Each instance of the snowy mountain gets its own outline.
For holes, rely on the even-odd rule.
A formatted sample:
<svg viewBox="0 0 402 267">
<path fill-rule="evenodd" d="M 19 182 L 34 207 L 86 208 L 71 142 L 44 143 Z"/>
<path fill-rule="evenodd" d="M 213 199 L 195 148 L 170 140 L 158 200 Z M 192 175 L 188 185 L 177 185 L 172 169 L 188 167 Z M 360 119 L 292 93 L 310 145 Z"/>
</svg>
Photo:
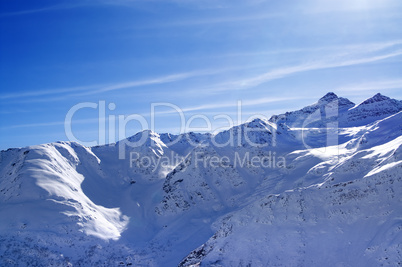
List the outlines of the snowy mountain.
<svg viewBox="0 0 402 267">
<path fill-rule="evenodd" d="M 339 97 L 335 94 L 331 92 L 322 97 L 318 102 L 299 110 L 285 113 L 286 114 L 275 115 L 270 118 L 270 121 L 280 124 L 285 124 L 290 127 L 324 127 L 331 122 L 336 122 L 341 127 L 362 126 L 377 120 L 385 118 L 402 110 L 402 102 L 382 95 L 379 93 L 357 105 L 345 98 Z"/>
<path fill-rule="evenodd" d="M 257 119 L 216 134 L 187 133 L 182 135 L 160 134 L 147 130 L 113 144 L 88 148 L 73 142 L 62 142 L 1 151 L 0 166 L 0 266 L 52 265 L 61 266 L 252 266 L 377 266 L 382 265 L 397 266 L 402 264 L 402 102 L 378 94 L 357 105 L 346 99 L 329 92 L 317 102 L 300 110 L 274 116 L 268 121 Z"/>
<path fill-rule="evenodd" d="M 373 119 L 381 119 L 398 112 L 402 110 L 402 102 L 382 95 L 379 93 L 374 96 L 364 101 L 355 107 L 349 110 L 347 114 L 347 121 L 350 123 L 347 125 L 363 125 L 372 122 Z"/>
<path fill-rule="evenodd" d="M 330 92 L 318 100 L 318 102 L 303 108 L 299 110 L 290 112 L 286 112 L 285 114 L 275 115 L 270 118 L 270 121 L 279 124 L 284 124 L 290 127 L 324 127 L 326 122 L 327 123 L 330 121 L 338 121 L 345 114 L 347 114 L 350 109 L 356 105 L 354 103 L 345 98 L 340 98 L 335 94 Z"/>
</svg>

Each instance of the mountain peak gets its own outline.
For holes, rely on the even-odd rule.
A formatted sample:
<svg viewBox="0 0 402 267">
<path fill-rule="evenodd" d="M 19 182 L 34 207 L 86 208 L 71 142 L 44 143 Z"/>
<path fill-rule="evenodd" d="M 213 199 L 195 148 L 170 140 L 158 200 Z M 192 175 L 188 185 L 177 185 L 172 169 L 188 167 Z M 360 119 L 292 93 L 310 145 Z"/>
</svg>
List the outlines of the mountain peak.
<svg viewBox="0 0 402 267">
<path fill-rule="evenodd" d="M 160 135 L 155 132 L 149 129 L 147 129 L 142 131 L 139 133 L 152 136 L 155 136 L 158 135 L 156 136 Z"/>
<path fill-rule="evenodd" d="M 368 104 L 372 103 L 379 102 L 386 100 L 388 100 L 392 99 L 388 97 L 381 94 L 382 93 L 377 93 L 377 94 L 370 98 L 365 100 L 365 101 L 362 102 L 362 104 Z"/>
<path fill-rule="evenodd" d="M 348 119 L 349 124 L 353 123 L 354 126 L 361 126 L 367 124 L 376 120 L 382 119 L 386 117 L 396 113 L 402 110 L 402 101 L 390 98 L 379 93 L 378 93 L 372 97 L 367 99 L 358 105 L 354 107 L 348 111 Z"/>
<path fill-rule="evenodd" d="M 160 136 L 159 135 L 159 134 L 154 132 L 151 130 L 144 130 L 139 132 L 134 135 L 127 138 L 127 141 L 134 143 L 137 143 L 148 146 L 153 144 L 155 141 L 159 141 Z"/>
<path fill-rule="evenodd" d="M 328 92 L 326 95 L 319 99 L 319 102 L 325 101 L 326 102 L 330 102 L 338 99 L 338 96 L 336 94 L 332 92 Z"/>
<path fill-rule="evenodd" d="M 253 120 L 246 123 L 244 125 L 250 128 L 255 128 L 263 126 L 266 126 L 267 124 L 267 122 L 262 119 L 258 118 L 254 119 Z"/>
<path fill-rule="evenodd" d="M 324 104 L 325 105 L 332 102 L 337 101 L 338 101 L 338 105 L 341 107 L 344 107 L 349 108 L 355 105 L 355 104 L 348 99 L 347 98 L 339 97 L 334 93 L 332 92 L 328 92 L 326 95 L 319 99 L 318 104 L 320 105 Z"/>
</svg>

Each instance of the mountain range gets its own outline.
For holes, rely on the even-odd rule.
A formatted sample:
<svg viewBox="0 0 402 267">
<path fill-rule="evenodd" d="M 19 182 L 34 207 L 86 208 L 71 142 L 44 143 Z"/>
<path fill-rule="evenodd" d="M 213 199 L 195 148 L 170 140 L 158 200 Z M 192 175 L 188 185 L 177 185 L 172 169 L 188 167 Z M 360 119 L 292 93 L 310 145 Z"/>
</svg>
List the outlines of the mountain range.
<svg viewBox="0 0 402 267">
<path fill-rule="evenodd" d="M 357 105 L 333 93 L 328 93 L 313 104 L 298 110 L 272 116 L 269 120 L 257 119 L 238 125 L 214 135 L 208 133 L 160 134 L 147 130 L 113 144 L 91 147 L 86 147 L 74 142 L 59 142 L 20 148 L 12 148 L 0 152 L 0 266 L 226 266 L 402 266 L 402 101 L 377 94 Z"/>
</svg>

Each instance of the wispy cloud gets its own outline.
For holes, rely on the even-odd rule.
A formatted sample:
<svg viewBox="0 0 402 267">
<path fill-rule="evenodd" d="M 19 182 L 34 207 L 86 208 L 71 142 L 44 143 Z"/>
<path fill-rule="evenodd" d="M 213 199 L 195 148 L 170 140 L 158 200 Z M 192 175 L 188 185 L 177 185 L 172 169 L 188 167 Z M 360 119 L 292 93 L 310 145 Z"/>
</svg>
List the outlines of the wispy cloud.
<svg viewBox="0 0 402 267">
<path fill-rule="evenodd" d="M 272 69 L 264 73 L 243 79 L 232 80 L 215 84 L 207 83 L 203 85 L 204 89 L 201 91 L 215 94 L 224 92 L 230 90 L 240 90 L 254 87 L 266 83 L 270 81 L 287 77 L 299 73 L 324 69 L 350 66 L 380 61 L 386 59 L 396 57 L 402 55 L 401 40 L 387 42 L 358 45 L 350 45 L 338 47 L 330 47 L 320 48 L 328 55 L 324 58 L 319 60 L 302 63 L 297 65 Z M 196 77 L 215 75 L 236 70 L 251 70 L 257 66 L 254 65 L 250 66 L 239 66 L 216 69 L 208 69 L 169 74 L 148 79 L 136 80 L 112 84 L 100 84 L 80 86 L 65 88 L 32 91 L 28 92 L 20 92 L 0 95 L 0 100 L 7 100 L 11 99 L 15 102 L 22 103 L 28 103 L 64 100 L 69 97 L 78 97 L 99 94 L 112 91 L 122 90 L 130 88 L 152 85 L 160 85 L 177 82 Z M 199 94 L 200 90 L 186 90 L 185 95 Z"/>
<path fill-rule="evenodd" d="M 366 53 L 378 51 L 383 49 L 387 49 L 402 44 L 402 40 L 393 40 L 395 41 L 383 42 L 379 43 L 357 44 L 352 44 L 340 46 L 328 45 L 330 46 L 320 46 L 316 47 L 312 46 L 306 47 L 293 47 L 267 50 L 251 51 L 243 51 L 223 53 L 214 54 L 192 55 L 186 55 L 182 57 L 175 57 L 176 60 L 181 60 L 185 61 L 190 60 L 198 60 L 207 58 L 210 59 L 214 59 L 243 57 L 246 58 L 257 57 L 262 58 L 260 57 L 275 55 L 290 56 L 286 54 L 301 54 L 314 52 L 317 53 L 322 53 L 326 55 L 333 54 L 335 53 L 338 56 L 344 56 L 349 55 L 352 53 L 360 53 L 363 45 Z M 263 67 L 268 65 L 263 63 L 258 65 L 254 65 L 251 67 Z"/>
<path fill-rule="evenodd" d="M 7 94 L 0 95 L 0 99 L 9 99 L 18 98 L 33 97 L 44 96 L 61 94 L 65 93 L 69 93 L 77 91 L 84 91 L 96 88 L 98 88 L 105 85 L 89 85 L 87 86 L 81 86 L 65 88 L 59 88 L 44 90 L 40 90 L 24 92 L 11 93 Z"/>
<path fill-rule="evenodd" d="M 166 22 L 162 24 L 154 24 L 144 25 L 140 28 L 153 28 L 158 27 L 156 28 L 173 27 L 187 27 L 201 25 L 215 24 L 240 22 L 253 21 L 264 20 L 271 19 L 283 16 L 283 13 L 273 13 L 271 14 L 264 14 L 248 16 L 222 17 L 213 17 L 198 19 L 188 19 L 177 21 Z"/>
<path fill-rule="evenodd" d="M 13 103 L 33 103 L 65 100 L 69 98 L 100 94 L 108 92 L 122 90 L 137 87 L 156 85 L 160 85 L 183 81 L 188 79 L 205 76 L 212 76 L 228 72 L 242 70 L 246 67 L 243 66 L 232 66 L 227 67 L 196 70 L 192 71 L 175 73 L 171 74 L 158 76 L 153 78 L 136 80 L 111 84 L 99 84 L 79 86 L 63 88 L 50 89 L 20 92 L 0 95 L 0 100 L 12 100 Z M 261 67 L 261 65 L 258 64 L 254 65 L 250 65 L 246 68 L 251 68 Z M 180 92 L 180 95 L 182 95 L 187 92 Z M 169 95 L 173 94 L 175 92 L 170 92 Z"/>
<path fill-rule="evenodd" d="M 214 110 L 223 108 L 236 107 L 240 104 L 236 101 L 230 101 L 222 103 L 215 103 L 195 106 L 179 107 L 180 111 L 184 113 L 184 114 L 189 113 L 196 111 Z M 264 98 L 249 99 L 240 101 L 241 107 L 262 105 L 277 102 L 281 102 L 294 100 L 304 98 L 296 97 L 268 97 Z M 66 123 L 63 121 L 55 121 L 53 122 L 43 122 L 24 124 L 20 124 L 12 125 L 5 127 L 1 127 L 2 130 L 8 129 L 23 128 L 48 127 L 49 126 L 60 126 Z M 89 118 L 87 119 L 75 119 L 71 122 L 74 124 L 80 124 L 97 123 L 101 120 L 107 120 L 107 118 Z M 166 111 L 156 111 L 154 116 L 159 116 L 175 114 L 179 111 L 171 109 Z M 152 116 L 152 114 L 146 113 L 135 113 L 146 118 Z M 230 115 L 232 113 L 226 111 L 220 112 L 217 111 L 212 114 L 226 114 Z M 310 97 L 306 97 L 307 99 L 312 98 Z M 256 113 L 250 113 L 251 115 Z M 244 113 L 243 114 L 249 114 L 249 113 Z"/>
<path fill-rule="evenodd" d="M 120 90 L 135 87 L 151 85 L 171 83 L 180 81 L 194 77 L 212 75 L 227 71 L 234 68 L 228 68 L 224 69 L 219 69 L 201 70 L 189 72 L 172 74 L 148 79 L 111 84 L 100 84 L 54 89 L 25 92 L 12 93 L 3 95 L 0 96 L 0 99 L 17 99 L 18 102 L 39 102 L 48 101 L 50 98 L 43 98 L 51 96 L 51 100 L 57 101 L 58 100 L 66 99 L 66 97 L 70 97 L 90 95 L 106 92 Z M 32 97 L 42 97 L 38 99 Z M 23 98 L 29 98 L 24 100 Z"/>
<path fill-rule="evenodd" d="M 268 1 L 269 0 L 250 0 L 246 1 L 240 0 L 97 0 L 97 3 L 100 3 L 110 5 L 115 5 L 129 7 L 138 5 L 140 3 L 149 2 L 153 2 L 157 4 L 159 2 L 177 4 L 175 5 L 180 6 L 195 9 L 221 9 L 235 7 L 240 7 L 255 6 Z"/>
<path fill-rule="evenodd" d="M 3 17 L 7 17 L 23 15 L 38 13 L 47 12 L 58 10 L 70 9 L 85 6 L 81 3 L 71 3 L 69 4 L 62 4 L 45 7 L 41 8 L 25 10 L 17 11 L 13 12 L 3 13 L 0 14 L 0 18 Z"/>
<path fill-rule="evenodd" d="M 374 81 L 355 84 L 351 84 L 332 89 L 338 92 L 358 92 L 360 95 L 362 91 L 373 91 L 397 89 L 402 89 L 402 79 L 391 79 L 393 80 Z"/>
<path fill-rule="evenodd" d="M 210 75 L 216 73 L 216 70 L 201 70 L 203 71 L 198 71 L 183 73 L 174 74 L 165 76 L 157 77 L 152 79 L 131 81 L 123 83 L 119 83 L 107 86 L 104 86 L 94 90 L 90 90 L 82 93 L 76 94 L 72 94 L 72 96 L 78 96 L 95 94 L 105 92 L 118 90 L 130 88 L 134 87 L 151 85 L 160 84 L 170 83 L 184 80 L 190 78 L 198 76 Z"/>
<path fill-rule="evenodd" d="M 360 1 L 338 0 L 327 0 L 325 1 L 316 1 L 315 5 L 305 5 L 300 7 L 304 14 L 310 14 L 332 13 L 337 12 L 366 12 L 369 10 L 376 10 L 387 9 L 392 10 L 393 8 L 400 7 L 400 1 L 389 0 L 375 1 Z"/>
<path fill-rule="evenodd" d="M 225 83 L 219 85 L 214 88 L 214 92 L 221 91 L 245 89 L 257 86 L 264 83 L 296 74 L 304 72 L 319 70 L 324 69 L 350 66 L 376 62 L 390 58 L 397 57 L 402 55 L 402 48 L 394 49 L 394 51 L 388 52 L 380 51 L 402 44 L 399 40 L 398 42 L 389 42 L 382 44 L 374 44 L 365 46 L 363 45 L 359 48 L 355 46 L 355 49 L 330 56 L 328 56 L 322 60 L 313 61 L 293 66 L 274 69 L 259 75 L 253 77 Z M 372 54 L 377 52 L 381 52 L 375 55 Z"/>
<path fill-rule="evenodd" d="M 6 127 L 1 127 L 0 129 L 4 130 L 6 129 L 25 128 L 45 127 L 50 126 L 60 126 L 65 124 L 65 122 L 63 121 L 55 121 L 53 122 L 40 122 L 36 123 L 20 124 L 11 125 Z M 72 122 L 75 124 L 80 124 L 95 123 L 99 122 L 100 119 L 104 120 L 104 118 L 91 118 L 87 119 L 77 119 Z"/>
<path fill-rule="evenodd" d="M 187 112 L 211 110 L 215 110 L 224 108 L 233 107 L 237 107 L 239 104 L 242 107 L 259 105 L 272 103 L 279 102 L 289 101 L 299 99 L 303 99 L 303 97 L 267 97 L 265 98 L 261 98 L 241 100 L 240 102 L 234 101 L 223 102 L 192 106 L 182 107 L 184 108 L 179 107 L 181 112 L 185 113 Z M 172 109 L 170 110 L 156 112 L 156 114 L 170 114 L 178 112 Z M 312 97 L 307 97 L 310 98 Z"/>
</svg>

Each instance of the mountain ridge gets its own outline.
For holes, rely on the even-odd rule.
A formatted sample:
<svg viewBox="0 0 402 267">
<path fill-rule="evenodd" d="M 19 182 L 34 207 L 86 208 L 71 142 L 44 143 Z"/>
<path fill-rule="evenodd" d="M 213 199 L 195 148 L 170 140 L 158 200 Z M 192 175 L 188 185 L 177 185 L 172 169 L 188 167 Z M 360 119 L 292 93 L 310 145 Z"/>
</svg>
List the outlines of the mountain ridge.
<svg viewBox="0 0 402 267">
<path fill-rule="evenodd" d="M 402 230 L 398 227 L 398 211 L 402 210 L 400 199 L 402 164 L 402 115 L 400 101 L 377 94 L 358 105 L 329 92 L 315 104 L 294 112 L 285 113 L 276 121 L 256 119 L 216 134 L 186 133 L 181 135 L 159 134 L 146 130 L 115 144 L 88 148 L 74 142 L 60 142 L 1 151 L 0 166 L 0 265 L 48 264 L 59 265 L 132 265 L 162 266 L 218 265 L 320 265 L 334 263 L 355 265 L 360 261 L 370 265 L 401 263 Z M 336 120 L 340 120 L 336 135 L 338 143 L 328 143 L 328 137 L 334 134 L 327 129 L 314 126 L 335 125 Z M 123 159 L 119 159 L 119 144 L 139 142 L 143 137 L 145 141 L 138 146 L 126 145 Z M 290 127 L 293 122 L 300 123 L 300 119 L 310 119 L 309 129 Z M 362 240 L 351 233 L 361 229 L 368 231 Z M 339 104 L 337 116 L 331 116 L 335 103 Z M 320 240 L 334 240 L 318 247 Z M 373 211 L 372 206 L 380 207 L 378 215 Z M 375 234 L 378 224 L 383 234 Z"/>
</svg>

